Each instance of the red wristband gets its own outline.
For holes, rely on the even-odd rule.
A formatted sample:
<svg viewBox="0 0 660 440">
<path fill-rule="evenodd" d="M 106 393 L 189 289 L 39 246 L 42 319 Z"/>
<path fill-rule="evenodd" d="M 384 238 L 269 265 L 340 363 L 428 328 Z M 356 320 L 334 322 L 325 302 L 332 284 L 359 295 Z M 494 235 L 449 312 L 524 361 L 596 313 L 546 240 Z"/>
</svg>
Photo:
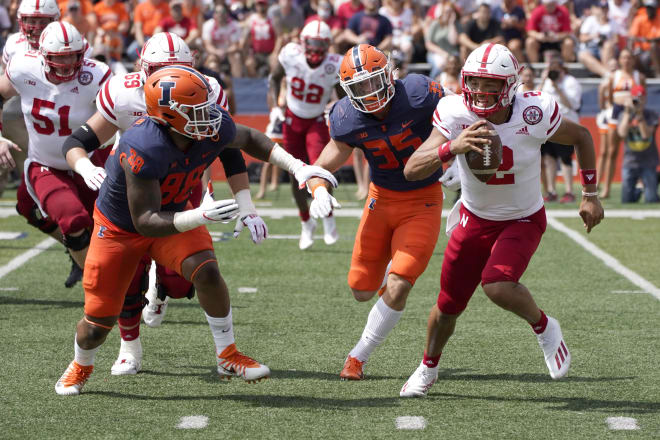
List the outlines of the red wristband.
<svg viewBox="0 0 660 440">
<path fill-rule="evenodd" d="M 440 159 L 443 163 L 447 162 L 456 156 L 450 150 L 451 141 L 447 141 L 439 147 L 438 151 L 438 155 Z"/>
<path fill-rule="evenodd" d="M 597 184 L 597 174 L 596 169 L 581 169 L 580 172 L 580 176 L 582 185 L 584 185 Z"/>
</svg>

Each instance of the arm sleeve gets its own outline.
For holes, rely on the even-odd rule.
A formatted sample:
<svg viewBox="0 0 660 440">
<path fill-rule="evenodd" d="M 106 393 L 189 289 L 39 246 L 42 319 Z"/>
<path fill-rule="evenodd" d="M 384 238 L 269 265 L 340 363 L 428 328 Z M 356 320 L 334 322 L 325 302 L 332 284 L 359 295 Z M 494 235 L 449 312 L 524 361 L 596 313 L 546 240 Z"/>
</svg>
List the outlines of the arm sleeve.
<svg viewBox="0 0 660 440">
<path fill-rule="evenodd" d="M 225 175 L 228 177 L 248 171 L 247 170 L 246 164 L 242 154 L 240 150 L 235 148 L 224 148 L 220 153 L 218 157 L 222 163 L 223 167 L 225 171 Z"/>
</svg>

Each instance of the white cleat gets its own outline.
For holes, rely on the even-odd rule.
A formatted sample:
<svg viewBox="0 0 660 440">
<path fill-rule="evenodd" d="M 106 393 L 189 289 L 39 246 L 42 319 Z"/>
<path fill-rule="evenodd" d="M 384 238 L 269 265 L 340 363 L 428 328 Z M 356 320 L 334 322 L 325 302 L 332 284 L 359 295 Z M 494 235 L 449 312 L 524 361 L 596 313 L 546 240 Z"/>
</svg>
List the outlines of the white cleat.
<svg viewBox="0 0 660 440">
<path fill-rule="evenodd" d="M 231 377 L 240 377 L 250 383 L 255 383 L 263 379 L 270 377 L 270 368 L 262 364 L 238 351 L 235 344 L 231 344 L 223 350 L 223 351 L 218 357 L 217 371 L 221 379 L 231 379 Z"/>
<path fill-rule="evenodd" d="M 79 395 L 84 385 L 93 371 L 93 365 L 89 366 L 81 366 L 76 361 L 72 361 L 55 385 L 55 390 L 58 395 Z"/>
<path fill-rule="evenodd" d="M 134 375 L 138 373 L 141 369 L 142 363 L 142 356 L 127 352 L 120 352 L 118 357 L 111 369 L 111 375 Z"/>
<path fill-rule="evenodd" d="M 146 296 L 148 303 L 142 310 L 142 317 L 146 325 L 150 327 L 157 327 L 161 325 L 164 319 L 168 304 L 169 297 L 166 297 L 164 301 L 160 300 L 157 295 L 158 288 L 155 286 L 147 291 Z"/>
<path fill-rule="evenodd" d="M 312 246 L 314 238 L 313 237 L 316 227 L 316 221 L 312 218 L 305 222 L 301 222 L 302 228 L 299 243 L 299 247 L 301 250 L 305 250 Z"/>
<path fill-rule="evenodd" d="M 324 239 L 326 245 L 332 245 L 337 242 L 339 237 L 338 232 L 336 226 L 336 221 L 334 216 L 329 217 L 323 217 Z"/>
<path fill-rule="evenodd" d="M 566 343 L 564 342 L 560 326 L 557 320 L 548 316 L 548 322 L 545 331 L 537 336 L 538 341 L 540 346 L 543 351 L 546 364 L 550 373 L 551 379 L 560 379 L 566 375 L 570 366 L 571 360 L 571 355 L 567 348 Z"/>
<path fill-rule="evenodd" d="M 438 367 L 430 368 L 422 363 L 420 365 L 403 386 L 400 392 L 400 397 L 425 397 L 430 389 L 436 381 L 438 376 Z"/>
</svg>

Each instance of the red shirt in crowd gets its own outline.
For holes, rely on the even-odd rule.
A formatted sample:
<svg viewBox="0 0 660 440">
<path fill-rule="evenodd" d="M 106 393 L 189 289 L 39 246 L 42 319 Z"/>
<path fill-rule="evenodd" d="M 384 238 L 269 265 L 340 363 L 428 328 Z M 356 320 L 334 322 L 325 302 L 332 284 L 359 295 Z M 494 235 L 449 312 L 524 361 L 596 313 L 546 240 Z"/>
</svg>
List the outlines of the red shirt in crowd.
<svg viewBox="0 0 660 440">
<path fill-rule="evenodd" d="M 185 40 L 188 36 L 191 30 L 198 28 L 195 20 L 192 20 L 188 17 L 183 17 L 181 21 L 177 22 L 170 16 L 165 18 L 160 21 L 159 25 L 164 32 L 172 32 L 180 37 Z"/>
<path fill-rule="evenodd" d="M 527 30 L 533 30 L 539 32 L 552 32 L 556 33 L 563 32 L 571 32 L 570 18 L 568 10 L 563 6 L 557 5 L 553 14 L 548 13 L 544 5 L 538 5 L 532 12 L 526 27 Z"/>
<path fill-rule="evenodd" d="M 346 28 L 348 21 L 352 16 L 358 12 L 362 11 L 364 9 L 364 5 L 361 3 L 355 8 L 350 0 L 341 4 L 337 9 L 336 16 L 341 19 L 341 27 Z"/>
<path fill-rule="evenodd" d="M 276 33 L 271 21 L 269 18 L 262 18 L 255 14 L 251 19 L 250 27 L 251 45 L 253 51 L 257 53 L 271 53 L 274 49 L 276 38 Z"/>
<path fill-rule="evenodd" d="M 312 21 L 316 20 L 320 20 L 325 22 L 329 26 L 331 30 L 338 29 L 343 29 L 342 23 L 343 25 L 343 20 L 337 16 L 332 16 L 327 19 L 322 19 L 317 13 L 308 17 L 305 21 L 305 25 Z"/>
</svg>

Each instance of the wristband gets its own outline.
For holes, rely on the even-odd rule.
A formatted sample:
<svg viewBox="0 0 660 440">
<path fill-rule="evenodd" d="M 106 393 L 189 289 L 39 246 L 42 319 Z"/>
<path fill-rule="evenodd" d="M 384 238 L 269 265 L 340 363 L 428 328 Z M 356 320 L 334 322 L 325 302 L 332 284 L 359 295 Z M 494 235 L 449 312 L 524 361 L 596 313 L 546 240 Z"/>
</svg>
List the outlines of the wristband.
<svg viewBox="0 0 660 440">
<path fill-rule="evenodd" d="M 318 183 L 310 188 L 309 189 L 309 193 L 313 196 L 314 196 L 314 192 L 321 187 L 325 188 L 325 185 L 322 183 Z M 327 188 L 326 189 L 327 191 Z"/>
<path fill-rule="evenodd" d="M 249 189 L 244 189 L 237 192 L 234 196 L 234 198 L 239 207 L 240 217 L 250 214 L 256 214 L 257 212 L 255 207 L 252 201 Z"/>
<path fill-rule="evenodd" d="M 581 182 L 583 186 L 585 185 L 596 184 L 597 182 L 597 173 L 595 169 L 582 169 L 581 168 L 580 173 Z"/>
<path fill-rule="evenodd" d="M 451 144 L 451 141 L 447 141 L 439 147 L 438 151 L 438 155 L 441 161 L 444 163 L 448 162 L 450 160 L 456 156 L 451 152 L 450 148 Z"/>
<path fill-rule="evenodd" d="M 280 145 L 276 143 L 272 148 L 268 162 L 277 166 L 282 169 L 294 175 L 296 171 L 306 164 L 295 158 L 283 149 Z"/>
<path fill-rule="evenodd" d="M 76 173 L 82 176 L 83 175 L 88 172 L 92 172 L 97 167 L 86 157 L 80 157 L 75 163 L 73 169 Z"/>
<path fill-rule="evenodd" d="M 597 192 L 585 192 L 583 189 L 582 194 L 582 196 L 587 197 L 595 197 L 599 195 L 599 193 Z"/>
</svg>

